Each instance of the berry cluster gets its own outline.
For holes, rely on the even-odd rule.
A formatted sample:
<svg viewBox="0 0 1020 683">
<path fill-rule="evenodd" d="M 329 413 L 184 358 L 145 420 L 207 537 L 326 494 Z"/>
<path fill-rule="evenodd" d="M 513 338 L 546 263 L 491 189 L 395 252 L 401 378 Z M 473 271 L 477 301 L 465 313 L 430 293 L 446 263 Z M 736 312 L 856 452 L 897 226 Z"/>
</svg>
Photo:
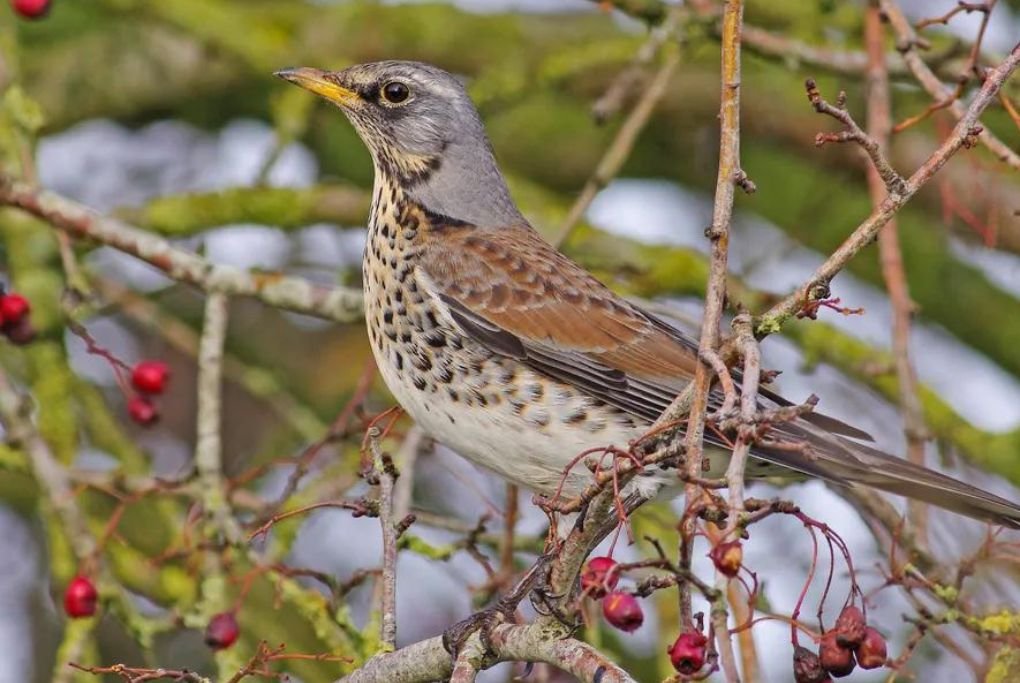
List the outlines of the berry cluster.
<svg viewBox="0 0 1020 683">
<path fill-rule="evenodd" d="M 16 293 L 0 293 L 0 332 L 12 343 L 19 345 L 28 344 L 35 336 L 35 331 L 30 320 L 31 307 L 27 298 Z"/>
<path fill-rule="evenodd" d="M 628 592 L 617 590 L 620 574 L 618 563 L 610 557 L 600 556 L 589 560 L 580 578 L 581 586 L 584 594 L 602 602 L 603 615 L 607 622 L 613 626 L 626 632 L 633 632 L 642 625 L 644 618 L 643 612 L 637 598 Z"/>
<path fill-rule="evenodd" d="M 858 665 L 863 669 L 874 669 L 884 665 L 887 658 L 887 649 L 885 639 L 875 628 L 867 625 L 863 612 L 854 605 L 847 605 L 840 614 L 833 628 L 822 635 L 818 654 L 800 646 L 795 647 L 794 658 L 794 675 L 796 683 L 831 683 L 833 677 L 838 678 L 848 676 Z"/>
</svg>

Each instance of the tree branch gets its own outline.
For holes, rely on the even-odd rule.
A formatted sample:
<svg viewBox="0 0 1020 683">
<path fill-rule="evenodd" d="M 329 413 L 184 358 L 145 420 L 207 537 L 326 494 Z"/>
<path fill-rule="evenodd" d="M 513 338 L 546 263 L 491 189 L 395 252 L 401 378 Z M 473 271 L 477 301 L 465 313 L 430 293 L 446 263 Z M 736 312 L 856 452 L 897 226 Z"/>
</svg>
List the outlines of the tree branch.
<svg viewBox="0 0 1020 683">
<path fill-rule="evenodd" d="M 491 646 L 495 659 L 486 663 L 490 665 L 500 662 L 513 661 L 541 662 L 552 665 L 574 676 L 583 683 L 637 683 L 625 671 L 588 644 L 566 636 L 562 627 L 541 620 L 529 625 L 500 625 L 494 628 L 491 637 Z M 341 679 L 336 683 L 425 683 L 449 678 L 454 668 L 448 652 L 443 648 L 441 636 L 406 646 L 395 652 L 382 654 L 372 659 L 356 671 Z"/>
<path fill-rule="evenodd" d="M 983 86 L 954 128 L 952 133 L 904 184 L 902 193 L 891 193 L 882 203 L 815 271 L 809 280 L 775 305 L 759 318 L 755 327 L 756 336 L 760 338 L 780 330 L 784 324 L 807 304 L 828 296 L 830 281 L 865 247 L 875 240 L 880 230 L 948 161 L 960 148 L 969 145 L 982 129 L 978 122 L 981 113 L 995 98 L 999 90 L 1020 64 L 1020 44 L 1017 44 L 1001 64 L 989 72 Z"/>
<path fill-rule="evenodd" d="M 949 102 L 948 109 L 958 121 L 957 130 L 974 107 L 974 102 L 967 110 L 954 94 L 924 62 L 918 50 L 919 39 L 915 30 L 894 0 L 880 0 L 881 11 L 885 14 L 897 37 L 898 47 L 908 67 L 916 79 L 936 102 Z M 988 130 L 984 129 L 977 133 L 978 139 L 1000 160 L 1015 170 L 1020 170 L 1020 154 L 1018 154 Z M 989 74 L 988 78 L 976 101 L 982 99 L 993 74 Z M 992 95 L 996 94 L 1003 83 L 1008 77 L 1008 73 L 992 91 Z M 1008 63 L 1018 50 L 1015 46 L 1003 64 Z M 968 127 L 976 124 L 976 118 Z M 987 106 L 987 100 L 982 107 Z"/>
<path fill-rule="evenodd" d="M 352 321 L 361 317 L 363 309 L 362 295 L 359 290 L 337 287 L 328 288 L 315 285 L 304 279 L 277 274 L 258 274 L 231 266 L 214 264 L 195 254 L 179 249 L 163 238 L 147 233 L 116 219 L 101 216 L 75 201 L 0 174 L 0 204 L 20 208 L 74 237 L 94 241 L 134 256 L 161 270 L 173 279 L 194 285 L 208 292 L 217 292 L 233 296 L 251 296 L 276 307 L 344 322 Z"/>
</svg>

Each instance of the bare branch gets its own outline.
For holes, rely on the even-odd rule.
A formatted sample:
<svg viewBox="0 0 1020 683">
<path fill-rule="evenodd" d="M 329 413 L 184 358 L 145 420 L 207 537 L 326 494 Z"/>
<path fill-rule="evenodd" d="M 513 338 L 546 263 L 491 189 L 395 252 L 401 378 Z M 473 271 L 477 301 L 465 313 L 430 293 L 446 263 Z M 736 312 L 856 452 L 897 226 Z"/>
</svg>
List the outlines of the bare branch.
<svg viewBox="0 0 1020 683">
<path fill-rule="evenodd" d="M 777 331 L 807 303 L 823 298 L 820 294 L 828 292 L 828 284 L 846 265 L 849 261 L 874 240 L 881 229 L 909 199 L 935 175 L 961 147 L 968 146 L 983 129 L 978 123 L 979 117 L 1020 63 L 1020 43 L 1001 64 L 989 72 L 983 86 L 955 127 L 952 133 L 906 182 L 902 193 L 891 195 L 816 269 L 809 280 L 772 307 L 758 319 L 755 329 L 756 336 L 760 338 Z"/>
<path fill-rule="evenodd" d="M 994 72 L 989 74 L 984 86 L 978 96 L 969 108 L 965 108 L 951 89 L 947 87 L 922 59 L 918 49 L 919 39 L 915 30 L 894 0 L 880 0 L 880 7 L 896 33 L 899 49 L 907 66 L 921 85 L 937 103 L 947 101 L 949 111 L 958 119 L 957 130 L 965 119 L 972 119 L 969 115 L 978 101 L 984 101 L 981 110 L 988 104 L 985 95 L 989 81 L 993 79 L 993 73 L 997 73 L 1016 56 L 1017 49 L 1015 45 L 1010 55 Z M 976 133 L 978 139 L 1000 160 L 1015 170 L 1020 170 L 1020 156 L 985 128 Z M 1012 71 L 1012 69 L 993 87 L 992 94 L 996 93 Z M 977 123 L 975 116 L 967 126 L 968 130 Z"/>
<path fill-rule="evenodd" d="M 563 670 L 585 683 L 637 683 L 626 672 L 589 645 L 565 636 L 563 626 L 541 620 L 529 625 L 498 625 L 493 630 L 490 643 L 495 659 L 490 664 L 507 661 L 526 661 L 547 663 Z M 339 680 L 338 683 L 422 683 L 447 679 L 452 673 L 453 665 L 440 636 L 406 646 L 395 652 L 379 655 L 354 672 Z"/>
<path fill-rule="evenodd" d="M 339 321 L 352 321 L 360 318 L 363 310 L 361 291 L 345 288 L 316 286 L 304 279 L 277 274 L 258 274 L 227 265 L 214 264 L 197 255 L 175 247 L 165 239 L 140 230 L 116 219 L 101 216 L 83 205 L 59 195 L 0 174 L 0 204 L 20 208 L 46 221 L 56 228 L 74 237 L 85 239 L 109 246 L 136 257 L 163 271 L 173 279 L 196 286 L 208 292 L 218 292 L 233 296 L 251 296 L 277 307 Z"/>
</svg>

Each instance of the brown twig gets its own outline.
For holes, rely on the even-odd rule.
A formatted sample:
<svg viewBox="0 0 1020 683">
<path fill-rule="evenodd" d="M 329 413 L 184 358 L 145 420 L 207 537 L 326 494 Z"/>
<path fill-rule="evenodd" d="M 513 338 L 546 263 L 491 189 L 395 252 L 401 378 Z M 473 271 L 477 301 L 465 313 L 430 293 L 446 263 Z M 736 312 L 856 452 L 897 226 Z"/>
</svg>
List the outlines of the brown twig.
<svg viewBox="0 0 1020 683">
<path fill-rule="evenodd" d="M 896 219 L 892 218 L 879 232 L 878 241 L 881 268 L 893 314 L 892 345 L 899 384 L 900 402 L 903 411 L 908 460 L 918 465 L 924 465 L 925 428 L 918 391 L 918 381 L 910 356 L 910 322 L 915 306 L 911 299 L 900 246 Z M 878 150 L 888 146 L 892 124 L 889 83 L 882 50 L 882 24 L 879 7 L 870 4 L 865 11 L 865 44 L 869 58 L 866 98 L 868 103 L 867 128 Z M 891 187 L 877 162 L 868 168 L 867 180 L 873 208 L 877 210 L 886 199 Z M 926 506 L 919 501 L 910 500 L 908 504 L 917 541 L 923 544 L 926 534 Z"/>
<path fill-rule="evenodd" d="M 382 570 L 381 577 L 382 585 L 380 638 L 384 648 L 395 649 L 397 627 L 396 618 L 396 575 L 398 530 L 393 508 L 394 496 L 394 486 L 398 473 L 391 457 L 383 452 L 379 442 L 382 437 L 382 432 L 377 426 L 371 426 L 366 435 L 372 459 L 373 474 L 379 489 L 379 517 L 382 534 Z"/>
<path fill-rule="evenodd" d="M 675 50 L 667 50 L 662 62 L 656 74 L 626 119 L 570 209 L 566 217 L 561 224 L 552 243 L 557 246 L 563 243 L 594 199 L 598 192 L 606 186 L 619 171 L 629 156 L 637 138 L 647 123 L 657 104 L 665 93 L 668 85 L 680 61 L 680 54 Z"/>
<path fill-rule="evenodd" d="M 721 54 L 720 154 L 712 222 L 707 234 L 711 242 L 710 273 L 705 299 L 705 311 L 700 333 L 699 354 L 704 355 L 715 352 L 719 342 L 719 329 L 724 308 L 728 270 L 728 251 L 735 187 L 745 175 L 740 167 L 740 114 L 741 42 L 743 11 L 743 0 L 726 0 L 722 20 Z M 707 366 L 699 362 L 692 383 L 694 390 L 685 439 L 685 466 L 688 477 L 695 477 L 700 473 L 706 412 L 713 371 Z M 739 682 L 740 678 L 726 621 L 725 597 L 718 606 L 713 605 L 713 618 L 722 669 L 729 683 Z M 686 513 L 681 523 L 680 568 L 689 568 L 696 525 L 694 516 Z M 681 622 L 684 629 L 694 628 L 689 585 L 682 585 L 680 591 Z M 696 485 L 686 484 L 685 493 L 688 508 L 703 494 Z M 743 476 L 742 471 L 733 476 Z"/>
</svg>

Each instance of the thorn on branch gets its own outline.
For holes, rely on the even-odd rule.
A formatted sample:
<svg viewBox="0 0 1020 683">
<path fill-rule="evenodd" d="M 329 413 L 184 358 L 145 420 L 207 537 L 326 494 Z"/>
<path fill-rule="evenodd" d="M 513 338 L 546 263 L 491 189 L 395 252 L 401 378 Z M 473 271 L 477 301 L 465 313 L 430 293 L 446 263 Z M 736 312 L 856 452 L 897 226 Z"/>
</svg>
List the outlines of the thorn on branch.
<svg viewBox="0 0 1020 683">
<path fill-rule="evenodd" d="M 866 310 L 862 307 L 853 308 L 840 306 L 841 298 L 837 297 L 834 298 L 824 298 L 805 302 L 801 310 L 797 312 L 796 317 L 800 319 L 808 318 L 806 319 L 816 320 L 820 308 L 825 307 L 833 310 L 846 316 L 853 315 L 863 315 Z"/>
</svg>

